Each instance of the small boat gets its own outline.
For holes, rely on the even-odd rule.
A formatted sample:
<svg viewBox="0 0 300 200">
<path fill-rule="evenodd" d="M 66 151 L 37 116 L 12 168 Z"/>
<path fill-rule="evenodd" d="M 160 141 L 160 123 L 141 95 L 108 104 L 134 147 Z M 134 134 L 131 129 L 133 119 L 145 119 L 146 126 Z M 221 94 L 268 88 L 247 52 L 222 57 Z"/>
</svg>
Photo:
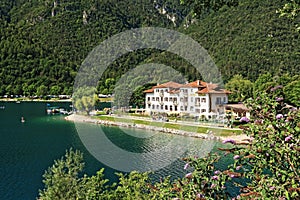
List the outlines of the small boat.
<svg viewBox="0 0 300 200">
<path fill-rule="evenodd" d="M 24 117 L 21 117 L 21 123 L 24 123 L 25 121 Z"/>
<path fill-rule="evenodd" d="M 22 102 L 18 101 L 15 103 L 19 104 Z"/>
<path fill-rule="evenodd" d="M 5 109 L 5 106 L 0 106 L 0 109 L 3 110 Z"/>
</svg>

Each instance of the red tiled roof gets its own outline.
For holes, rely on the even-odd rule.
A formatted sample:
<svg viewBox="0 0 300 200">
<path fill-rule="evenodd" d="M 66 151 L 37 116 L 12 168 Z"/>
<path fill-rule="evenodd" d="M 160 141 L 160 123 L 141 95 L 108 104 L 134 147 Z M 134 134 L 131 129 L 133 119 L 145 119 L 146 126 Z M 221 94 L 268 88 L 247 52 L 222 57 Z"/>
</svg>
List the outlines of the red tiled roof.
<svg viewBox="0 0 300 200">
<path fill-rule="evenodd" d="M 178 88 L 182 87 L 182 84 L 177 83 L 172 81 L 169 82 L 152 87 L 155 88 Z"/>
<path fill-rule="evenodd" d="M 150 89 L 144 91 L 144 93 L 150 93 L 154 92 L 154 89 L 159 88 L 179 88 L 183 86 L 184 85 L 171 81 L 166 83 L 165 83 L 157 85 L 158 86 L 154 86 Z"/>
<path fill-rule="evenodd" d="M 194 87 L 192 88 L 206 87 L 207 83 L 199 80 L 197 80 L 192 82 L 191 82 L 184 85 L 184 87 Z"/>
<path fill-rule="evenodd" d="M 197 93 L 201 94 L 212 93 L 219 93 L 224 94 L 222 93 L 230 94 L 231 92 L 227 90 L 221 88 L 220 89 L 218 84 L 206 83 L 206 87 L 203 89 L 198 91 Z"/>
<path fill-rule="evenodd" d="M 154 92 L 154 88 L 150 88 L 152 89 L 145 90 L 144 93 L 153 93 Z"/>
<path fill-rule="evenodd" d="M 200 89 L 196 92 L 199 94 L 216 93 L 224 94 L 224 93 L 228 94 L 232 93 L 229 91 L 221 88 L 220 89 L 218 84 L 207 83 L 199 80 L 198 80 L 185 84 L 180 84 L 172 81 L 162 84 L 155 86 L 154 86 L 150 89 L 143 91 L 146 93 L 153 93 L 155 88 L 171 88 L 175 89 L 189 87 L 198 88 Z M 177 93 L 180 91 L 178 90 L 170 90 L 170 93 Z"/>
</svg>

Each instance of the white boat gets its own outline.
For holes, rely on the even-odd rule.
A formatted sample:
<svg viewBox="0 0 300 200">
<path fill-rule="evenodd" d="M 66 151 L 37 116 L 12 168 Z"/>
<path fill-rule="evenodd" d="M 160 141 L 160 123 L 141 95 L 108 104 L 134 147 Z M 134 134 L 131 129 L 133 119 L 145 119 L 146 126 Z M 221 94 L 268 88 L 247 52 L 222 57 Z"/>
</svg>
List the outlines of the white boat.
<svg viewBox="0 0 300 200">
<path fill-rule="evenodd" d="M 24 117 L 21 117 L 21 123 L 24 123 L 25 121 Z"/>
</svg>

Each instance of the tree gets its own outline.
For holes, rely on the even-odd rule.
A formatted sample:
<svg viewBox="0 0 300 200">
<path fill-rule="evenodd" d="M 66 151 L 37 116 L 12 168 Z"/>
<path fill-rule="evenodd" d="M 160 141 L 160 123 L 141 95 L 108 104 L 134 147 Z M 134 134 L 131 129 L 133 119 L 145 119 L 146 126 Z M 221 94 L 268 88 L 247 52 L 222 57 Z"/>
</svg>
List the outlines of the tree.
<svg viewBox="0 0 300 200">
<path fill-rule="evenodd" d="M 229 95 L 229 101 L 237 102 L 241 102 L 253 96 L 253 83 L 249 80 L 245 79 L 240 75 L 236 75 L 231 79 L 230 79 L 228 83 L 225 86 L 226 89 L 232 92 L 233 93 Z"/>
<path fill-rule="evenodd" d="M 290 2 L 284 4 L 283 8 L 279 9 L 280 17 L 284 17 L 282 16 L 289 18 L 293 20 L 297 18 L 298 15 L 299 17 L 300 9 L 300 1 L 298 0 L 290 0 Z M 298 22 L 296 25 L 296 29 L 299 33 L 300 31 L 300 27 Z"/>
<path fill-rule="evenodd" d="M 73 93 L 73 104 L 78 111 L 85 111 L 88 116 L 90 113 L 93 109 L 98 99 L 98 97 L 95 93 L 96 89 L 93 87 L 82 87 L 78 89 Z"/>
<path fill-rule="evenodd" d="M 39 96 L 43 96 L 47 95 L 48 91 L 48 88 L 44 85 L 40 85 L 37 89 L 36 95 Z"/>
<path fill-rule="evenodd" d="M 284 92 L 286 101 L 298 107 L 300 106 L 300 80 L 296 80 L 289 83 L 289 84 L 284 87 Z"/>
<path fill-rule="evenodd" d="M 144 91 L 148 89 L 149 89 L 155 85 L 156 84 L 150 83 L 148 84 L 146 84 L 135 89 L 129 101 L 129 104 L 132 105 L 133 105 L 137 106 L 141 108 L 145 108 L 145 95 Z"/>
<path fill-rule="evenodd" d="M 255 82 L 254 85 L 254 91 L 253 95 L 255 98 L 258 94 L 259 93 L 263 92 L 261 91 L 266 91 L 267 89 L 272 87 L 276 85 L 276 84 L 273 80 L 273 76 L 269 73 L 265 73 L 267 74 L 261 74 Z"/>
<path fill-rule="evenodd" d="M 224 6 L 228 6 L 229 7 L 233 6 L 237 6 L 239 1 L 237 0 L 217 0 L 213 1 L 209 0 L 180 0 L 181 3 L 187 5 L 191 6 L 193 14 L 198 18 L 200 18 L 212 12 L 218 11 L 218 10 Z"/>
<path fill-rule="evenodd" d="M 113 78 L 109 78 L 105 80 L 105 84 L 107 91 L 108 94 L 112 94 L 114 89 L 115 81 L 115 79 Z M 104 92 L 103 93 L 104 95 Z"/>
<path fill-rule="evenodd" d="M 50 94 L 53 95 L 57 95 L 61 94 L 61 87 L 57 85 L 55 85 L 51 87 L 50 90 Z"/>
<path fill-rule="evenodd" d="M 89 177 L 85 175 L 81 177 L 79 175 L 82 171 L 84 166 L 83 159 L 83 155 L 78 151 L 74 151 L 71 149 L 66 152 L 65 156 L 60 159 L 55 161 L 53 166 L 48 169 L 43 176 L 43 183 L 45 184 L 45 188 L 39 191 L 39 199 L 44 200 L 78 199 L 102 199 L 106 191 L 107 186 L 104 185 L 109 181 L 105 178 L 104 180 L 103 169 L 98 171 L 96 175 Z"/>
</svg>

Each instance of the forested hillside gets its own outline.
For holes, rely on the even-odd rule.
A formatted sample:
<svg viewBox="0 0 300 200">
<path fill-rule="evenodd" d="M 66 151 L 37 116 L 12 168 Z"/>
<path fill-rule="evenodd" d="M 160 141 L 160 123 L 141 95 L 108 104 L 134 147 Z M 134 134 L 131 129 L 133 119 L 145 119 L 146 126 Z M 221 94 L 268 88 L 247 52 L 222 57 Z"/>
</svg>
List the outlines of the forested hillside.
<svg viewBox="0 0 300 200">
<path fill-rule="evenodd" d="M 126 0 L 122 1 L 114 0 L 50 0 L 43 1 L 38 0 L 27 1 L 23 0 L 3 0 L 0 4 L 0 96 L 6 94 L 40 95 L 49 94 L 71 94 L 74 80 L 76 73 L 84 59 L 93 48 L 109 37 L 126 30 L 133 28 L 153 26 L 173 29 L 188 34 L 206 48 L 220 69 L 226 82 L 235 74 L 241 74 L 246 78 L 255 80 L 259 74 L 268 71 L 274 75 L 289 72 L 293 75 L 299 73 L 300 47 L 299 33 L 295 28 L 296 21 L 280 16 L 275 12 L 284 5 L 285 1 L 275 0 L 260 1 L 256 0 L 224 1 L 220 4 L 207 4 L 203 14 L 195 16 L 192 11 L 199 11 L 199 5 L 192 3 L 180 4 L 180 0 Z M 113 84 L 127 70 L 134 67 L 139 63 L 154 62 L 162 63 L 176 68 L 190 80 L 201 78 L 190 65 L 174 55 L 154 50 L 146 50 L 131 53 L 122 57 L 114 63 L 104 75 L 98 87 L 98 93 L 111 93 L 113 89 Z"/>
<path fill-rule="evenodd" d="M 300 16 L 293 20 L 283 17 L 279 17 L 278 10 L 284 5 L 286 1 L 274 0 L 267 0 L 263 1 L 257 0 L 241 0 L 238 6 L 229 8 L 226 6 L 222 7 L 218 12 L 213 13 L 195 25 L 189 27 L 188 31 L 191 36 L 207 49 L 214 60 L 221 70 L 224 79 L 227 80 L 235 74 L 240 74 L 253 81 L 262 73 L 270 72 L 272 75 L 285 74 L 283 73 L 299 74 L 300 68 L 300 35 L 295 26 L 300 23 Z"/>
</svg>

